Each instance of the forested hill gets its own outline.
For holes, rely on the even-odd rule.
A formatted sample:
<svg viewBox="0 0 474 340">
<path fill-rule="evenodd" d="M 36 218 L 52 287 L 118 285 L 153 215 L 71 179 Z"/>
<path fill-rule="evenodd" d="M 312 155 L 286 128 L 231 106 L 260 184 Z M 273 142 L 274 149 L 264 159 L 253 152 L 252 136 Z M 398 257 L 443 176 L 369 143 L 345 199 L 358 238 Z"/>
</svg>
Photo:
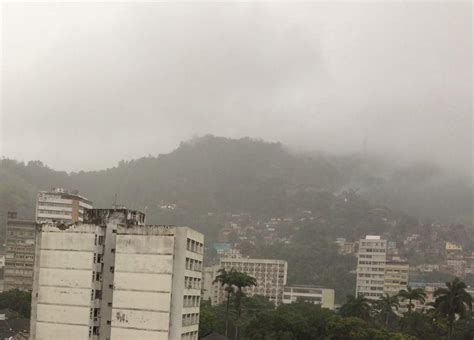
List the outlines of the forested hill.
<svg viewBox="0 0 474 340">
<path fill-rule="evenodd" d="M 183 143 L 171 153 L 154 157 L 146 157 L 131 161 L 121 161 L 116 167 L 104 170 L 68 174 L 50 169 L 38 161 L 25 164 L 13 160 L 3 159 L 0 164 L 0 216 L 3 220 L 7 210 L 16 210 L 25 217 L 31 217 L 34 213 L 34 201 L 37 191 L 57 187 L 63 187 L 70 190 L 78 189 L 81 193 L 91 199 L 96 207 L 111 207 L 117 195 L 117 202 L 131 208 L 145 211 L 150 222 L 170 222 L 174 222 L 160 207 L 164 205 L 178 206 L 174 215 L 178 223 L 192 223 L 192 219 L 200 214 L 245 212 L 259 216 L 282 216 L 301 207 L 310 207 L 323 197 L 321 193 L 326 192 L 332 193 L 354 188 L 375 204 L 385 204 L 396 209 L 404 209 L 414 215 L 429 215 L 432 211 L 448 218 L 467 218 L 472 209 L 472 184 L 454 180 L 434 180 L 441 175 L 431 168 L 414 171 L 392 169 L 385 164 L 383 171 L 370 160 L 358 157 L 350 158 L 297 155 L 287 151 L 280 143 L 270 143 L 245 138 L 236 140 L 211 136 L 206 136 Z"/>
</svg>

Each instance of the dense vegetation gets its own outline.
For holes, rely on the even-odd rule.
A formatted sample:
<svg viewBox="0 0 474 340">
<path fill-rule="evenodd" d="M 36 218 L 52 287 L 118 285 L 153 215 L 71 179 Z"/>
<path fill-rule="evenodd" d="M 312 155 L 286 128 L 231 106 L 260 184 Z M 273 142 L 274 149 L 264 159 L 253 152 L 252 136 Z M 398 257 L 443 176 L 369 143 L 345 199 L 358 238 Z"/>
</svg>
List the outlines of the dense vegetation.
<svg viewBox="0 0 474 340">
<path fill-rule="evenodd" d="M 4 215 L 6 210 L 15 209 L 28 217 L 33 214 L 34 198 L 37 191 L 54 187 L 64 187 L 69 190 L 78 189 L 99 207 L 109 207 L 115 200 L 116 194 L 119 202 L 129 207 L 146 211 L 149 221 L 158 223 L 164 221 L 198 224 L 200 216 L 209 212 L 228 213 L 248 212 L 256 216 L 281 216 L 292 212 L 306 202 L 321 200 L 321 193 L 355 189 L 372 202 L 385 205 L 397 210 L 404 210 L 416 216 L 442 217 L 450 221 L 462 219 L 472 222 L 472 183 L 459 177 L 454 178 L 432 165 L 401 167 L 381 159 L 358 156 L 344 157 L 325 157 L 321 155 L 297 155 L 287 151 L 280 143 L 268 143 L 247 138 L 235 140 L 211 136 L 207 136 L 183 143 L 174 152 L 156 157 L 151 156 L 132 161 L 122 161 L 115 167 L 106 170 L 72 173 L 51 170 L 38 160 L 26 164 L 6 159 L 0 160 L 0 214 Z M 168 214 L 158 209 L 162 202 L 177 204 L 179 211 Z"/>
<path fill-rule="evenodd" d="M 7 291 L 0 293 L 0 309 L 8 309 L 13 312 L 18 314 L 19 317 L 29 319 L 31 310 L 31 293 L 29 292 L 23 291 L 16 289 Z"/>
<path fill-rule="evenodd" d="M 424 292 L 419 290 L 402 291 L 399 296 L 384 296 L 380 300 L 373 302 L 362 297 L 349 296 L 339 312 L 334 312 L 316 305 L 300 302 L 289 305 L 282 305 L 275 309 L 272 304 L 262 297 L 242 297 L 237 305 L 237 290 L 229 289 L 233 285 L 227 281 L 227 290 L 230 294 L 230 321 L 227 332 L 229 339 L 256 340 L 272 339 L 279 340 L 309 340 L 313 339 L 338 340 L 387 340 L 392 339 L 407 340 L 442 339 L 471 340 L 474 333 L 474 315 L 472 311 L 472 297 L 464 291 L 466 287 L 461 281 L 455 279 L 444 288 L 438 290 L 435 295 L 436 299 L 432 306 L 424 312 L 416 312 L 410 309 L 402 314 L 398 310 L 401 302 L 424 301 Z M 200 336 L 215 332 L 222 334 L 226 333 L 227 303 L 214 307 L 205 301 L 201 304 Z M 236 327 L 240 329 L 240 333 L 235 332 Z"/>
</svg>

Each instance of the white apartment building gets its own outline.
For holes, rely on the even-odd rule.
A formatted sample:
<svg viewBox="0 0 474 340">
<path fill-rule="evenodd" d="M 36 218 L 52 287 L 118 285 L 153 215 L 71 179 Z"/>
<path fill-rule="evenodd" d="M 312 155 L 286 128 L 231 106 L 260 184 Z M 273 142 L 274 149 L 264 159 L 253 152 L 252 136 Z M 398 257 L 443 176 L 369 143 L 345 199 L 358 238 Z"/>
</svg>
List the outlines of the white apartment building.
<svg viewBox="0 0 474 340">
<path fill-rule="evenodd" d="M 335 293 L 334 289 L 329 289 L 317 286 L 303 285 L 293 285 L 284 287 L 283 297 L 282 304 L 289 304 L 297 302 L 302 301 L 309 303 L 321 305 L 321 307 L 330 309 L 334 311 L 335 297 Z"/>
<path fill-rule="evenodd" d="M 359 241 L 356 289 L 356 295 L 362 295 L 367 298 L 377 300 L 384 294 L 385 280 L 385 269 L 386 257 L 387 241 L 382 239 L 378 236 L 369 235 Z"/>
<path fill-rule="evenodd" d="M 287 274 L 288 266 L 287 262 L 282 260 L 266 259 L 236 258 L 221 258 L 219 268 L 224 268 L 227 270 L 234 268 L 238 271 L 245 273 L 252 277 L 256 278 L 257 284 L 256 286 L 245 288 L 245 292 L 248 296 L 259 295 L 267 297 L 271 301 L 278 305 L 282 303 L 283 293 L 283 289 L 287 282 Z M 217 295 L 214 291 L 211 295 L 218 297 L 213 300 L 214 304 L 219 304 L 225 301 L 225 294 L 224 287 L 218 284 L 214 284 L 215 289 L 217 289 Z"/>
<path fill-rule="evenodd" d="M 96 340 L 149 339 L 198 340 L 200 294 L 203 248 L 203 235 L 189 228 L 183 227 L 144 225 L 145 214 L 124 209 L 93 209 L 85 212 L 84 222 L 67 226 L 56 222 L 48 222 L 40 225 L 37 235 L 36 257 L 34 277 L 30 334 L 32 339 L 92 339 Z"/>
<path fill-rule="evenodd" d="M 70 193 L 61 188 L 56 188 L 49 191 L 40 191 L 37 196 L 36 213 L 36 219 L 39 223 L 46 222 L 51 222 L 55 221 L 65 223 L 83 222 L 84 209 L 92 209 L 92 202 L 80 195 L 76 192 Z"/>
</svg>

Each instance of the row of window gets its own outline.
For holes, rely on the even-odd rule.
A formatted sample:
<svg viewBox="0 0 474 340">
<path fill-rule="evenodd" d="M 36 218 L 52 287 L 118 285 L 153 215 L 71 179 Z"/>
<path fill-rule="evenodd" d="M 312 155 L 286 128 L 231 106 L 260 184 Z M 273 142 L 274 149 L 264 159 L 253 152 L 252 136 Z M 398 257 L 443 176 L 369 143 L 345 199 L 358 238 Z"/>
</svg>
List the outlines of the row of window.
<svg viewBox="0 0 474 340">
<path fill-rule="evenodd" d="M 382 248 L 368 248 L 366 249 L 361 249 L 360 252 L 368 252 L 381 253 L 385 253 L 386 251 L 386 249 Z"/>
<path fill-rule="evenodd" d="M 181 339 L 182 340 L 198 340 L 198 331 L 192 331 L 194 332 L 189 332 L 182 334 Z"/>
<path fill-rule="evenodd" d="M 50 202 L 38 201 L 37 204 L 39 206 L 48 207 L 65 207 L 69 208 L 73 205 L 69 203 L 56 203 Z"/>
<path fill-rule="evenodd" d="M 29 236 L 27 237 L 35 236 L 35 231 L 27 230 L 8 230 L 7 233 L 7 235 L 12 236 Z"/>
<path fill-rule="evenodd" d="M 199 278 L 197 278 L 185 276 L 185 288 L 190 289 L 201 289 L 201 279 Z"/>
<path fill-rule="evenodd" d="M 12 246 L 7 244 L 6 251 L 7 249 L 7 255 L 8 257 L 9 253 L 17 252 L 30 253 L 30 254 L 34 253 L 34 244 L 30 244 L 19 247 L 17 246 Z"/>
<path fill-rule="evenodd" d="M 33 263 L 14 262 L 7 261 L 6 266 L 9 267 L 33 267 Z"/>
<path fill-rule="evenodd" d="M 29 260 L 33 261 L 34 259 L 34 255 L 30 254 L 12 253 L 14 254 L 11 254 L 13 257 L 10 256 L 6 258 L 8 259 L 21 260 Z"/>
<path fill-rule="evenodd" d="M 188 270 L 198 271 L 202 271 L 202 261 L 197 260 L 189 258 L 186 258 L 185 268 Z"/>
<path fill-rule="evenodd" d="M 69 211 L 63 211 L 53 210 L 39 209 L 38 212 L 38 214 L 58 215 L 69 216 L 71 215 L 71 212 Z"/>
<path fill-rule="evenodd" d="M 365 271 L 366 272 L 385 272 L 385 268 L 368 267 L 360 267 L 356 269 L 361 272 Z"/>
<path fill-rule="evenodd" d="M 380 287 L 366 286 L 358 286 L 358 290 L 362 290 L 379 291 L 383 291 L 384 289 L 384 287 Z"/>
<path fill-rule="evenodd" d="M 187 250 L 193 252 L 201 254 L 203 254 L 204 249 L 204 245 L 201 243 L 194 240 L 188 238 L 187 241 Z"/>
<path fill-rule="evenodd" d="M 200 297 L 198 296 L 191 296 L 185 295 L 183 299 L 183 307 L 199 307 L 200 305 Z"/>
<path fill-rule="evenodd" d="M 182 326 L 186 326 L 198 324 L 199 322 L 199 313 L 194 313 L 190 314 L 183 314 L 182 319 Z"/>
</svg>

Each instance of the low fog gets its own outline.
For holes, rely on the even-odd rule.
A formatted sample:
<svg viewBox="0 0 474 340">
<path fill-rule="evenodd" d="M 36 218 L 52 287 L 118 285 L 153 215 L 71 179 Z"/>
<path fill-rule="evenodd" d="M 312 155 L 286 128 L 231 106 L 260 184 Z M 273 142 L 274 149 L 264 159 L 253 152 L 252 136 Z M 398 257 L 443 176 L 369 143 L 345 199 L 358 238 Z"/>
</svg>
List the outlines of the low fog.
<svg viewBox="0 0 474 340">
<path fill-rule="evenodd" d="M 98 169 L 114 166 L 118 161 L 169 152 L 183 140 L 208 133 L 235 138 L 246 136 L 281 142 L 296 150 L 318 150 L 336 154 L 365 151 L 384 155 L 396 163 L 403 160 L 432 161 L 460 173 L 471 174 L 472 161 L 472 3 L 354 3 L 335 4 L 315 3 L 284 4 L 262 3 L 203 4 L 187 3 L 99 3 L 2 4 L 2 91 L 0 155 L 21 160 L 39 159 L 53 168 L 71 171 Z"/>
</svg>

